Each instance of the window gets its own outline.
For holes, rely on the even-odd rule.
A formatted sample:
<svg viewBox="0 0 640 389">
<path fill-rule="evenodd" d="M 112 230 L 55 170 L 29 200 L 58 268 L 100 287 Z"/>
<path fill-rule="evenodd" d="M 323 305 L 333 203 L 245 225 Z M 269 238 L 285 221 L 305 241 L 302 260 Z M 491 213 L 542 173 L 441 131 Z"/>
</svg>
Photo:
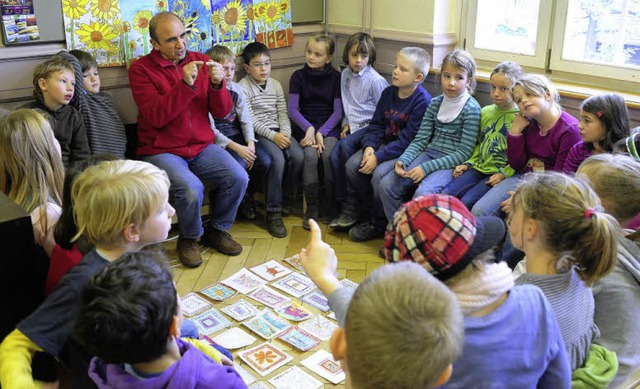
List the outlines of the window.
<svg viewBox="0 0 640 389">
<path fill-rule="evenodd" d="M 477 59 L 495 62 L 514 60 L 522 65 L 553 72 L 561 72 L 639 82 L 640 68 L 640 0 L 468 0 L 464 2 L 466 15 L 461 31 L 466 47 Z"/>
</svg>

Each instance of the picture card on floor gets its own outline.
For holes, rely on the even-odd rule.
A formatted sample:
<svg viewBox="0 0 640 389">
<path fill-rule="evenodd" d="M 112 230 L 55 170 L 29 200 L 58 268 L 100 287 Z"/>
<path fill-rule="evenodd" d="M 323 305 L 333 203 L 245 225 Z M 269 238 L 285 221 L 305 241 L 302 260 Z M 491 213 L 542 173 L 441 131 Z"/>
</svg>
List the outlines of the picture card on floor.
<svg viewBox="0 0 640 389">
<path fill-rule="evenodd" d="M 345 380 L 346 376 L 340 365 L 340 363 L 334 360 L 330 353 L 324 350 L 318 350 L 317 352 L 302 361 L 301 364 L 322 377 L 335 384 L 337 384 Z"/>
<path fill-rule="evenodd" d="M 309 304 L 314 307 L 324 312 L 331 310 L 328 304 L 328 301 L 324 295 L 317 289 L 302 297 L 302 301 Z"/>
<path fill-rule="evenodd" d="M 249 386 L 249 389 L 273 389 L 273 387 L 269 384 L 268 383 L 259 381 L 260 382 L 255 382 L 253 385 Z"/>
<path fill-rule="evenodd" d="M 304 271 L 303 266 L 302 266 L 300 261 L 301 261 L 299 254 L 296 254 L 292 256 L 284 259 L 282 260 L 287 263 L 295 269 L 299 271 L 304 273 Z"/>
<path fill-rule="evenodd" d="M 200 314 L 194 317 L 190 318 L 197 326 L 200 334 L 205 335 L 209 335 L 219 331 L 232 325 L 230 321 L 214 308 L 213 308 Z"/>
<path fill-rule="evenodd" d="M 259 315 L 260 311 L 244 299 L 240 299 L 231 305 L 221 308 L 221 311 L 226 314 L 238 321 L 242 321 L 254 316 Z"/>
<path fill-rule="evenodd" d="M 272 259 L 272 260 L 257 266 L 250 268 L 251 271 L 267 281 L 273 281 L 287 275 L 292 272 L 284 266 L 278 262 Z"/>
<path fill-rule="evenodd" d="M 359 284 L 356 283 L 346 278 L 345 278 L 340 281 L 343 286 L 349 288 L 353 288 L 353 289 L 357 288 Z"/>
<path fill-rule="evenodd" d="M 292 360 L 292 357 L 276 347 L 269 343 L 264 343 L 255 347 L 240 353 L 240 358 L 248 364 L 252 368 L 262 376 L 265 376 Z"/>
<path fill-rule="evenodd" d="M 193 316 L 208 309 L 208 308 L 212 307 L 212 304 L 202 298 L 198 296 L 194 293 L 189 293 L 182 298 L 181 299 L 180 304 L 182 312 L 186 316 Z"/>
<path fill-rule="evenodd" d="M 222 283 L 233 288 L 242 294 L 246 294 L 250 293 L 261 286 L 268 283 L 245 268 L 242 268 L 241 270 L 221 282 Z"/>
<path fill-rule="evenodd" d="M 245 369 L 235 362 L 233 366 L 240 376 L 246 385 L 250 385 L 258 380 L 250 373 Z"/>
<path fill-rule="evenodd" d="M 278 317 L 273 310 L 266 309 L 258 316 L 242 323 L 242 324 L 249 328 L 249 329 L 265 339 L 270 340 L 287 329 L 291 326 L 288 322 Z"/>
<path fill-rule="evenodd" d="M 223 347 L 231 350 L 240 348 L 248 346 L 254 343 L 257 339 L 247 333 L 238 327 L 234 327 L 230 329 L 213 338 L 213 341 Z"/>
<path fill-rule="evenodd" d="M 299 350 L 304 352 L 312 349 L 320 344 L 321 340 L 304 330 L 297 327 L 293 326 L 278 336 L 281 340 L 292 345 Z"/>
<path fill-rule="evenodd" d="M 271 308 L 275 308 L 285 304 L 289 304 L 292 300 L 290 298 L 279 293 L 272 289 L 267 286 L 262 286 L 256 290 L 249 295 L 249 297 Z"/>
<path fill-rule="evenodd" d="M 323 386 L 322 382 L 316 379 L 295 365 L 269 380 L 269 382 L 278 389 L 316 389 Z"/>
<path fill-rule="evenodd" d="M 306 276 L 296 273 L 292 273 L 287 276 L 275 282 L 270 286 L 281 290 L 293 296 L 294 297 L 299 298 L 304 295 L 312 291 L 316 286 L 310 278 Z"/>
<path fill-rule="evenodd" d="M 331 321 L 320 315 L 317 315 L 306 321 L 299 324 L 298 327 L 310 333 L 314 336 L 323 341 L 330 339 L 335 329 L 338 328 L 338 325 Z"/>
<path fill-rule="evenodd" d="M 237 292 L 229 287 L 219 283 L 217 283 L 206 287 L 200 291 L 200 293 L 214 300 L 219 301 L 223 301 L 231 297 L 236 296 Z"/>
<path fill-rule="evenodd" d="M 302 306 L 299 302 L 293 301 L 291 304 L 280 306 L 276 311 L 278 314 L 287 319 L 298 322 L 299 321 L 303 321 L 313 316 L 313 313 L 308 310 Z"/>
</svg>

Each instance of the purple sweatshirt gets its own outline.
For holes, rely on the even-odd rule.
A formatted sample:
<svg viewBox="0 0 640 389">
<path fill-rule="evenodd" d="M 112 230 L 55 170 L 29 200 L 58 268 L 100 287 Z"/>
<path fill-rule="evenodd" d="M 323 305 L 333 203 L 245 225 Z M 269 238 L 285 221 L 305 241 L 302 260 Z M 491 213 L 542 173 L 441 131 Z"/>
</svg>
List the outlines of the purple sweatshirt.
<svg viewBox="0 0 640 389">
<path fill-rule="evenodd" d="M 593 151 L 589 150 L 582 141 L 573 146 L 570 150 L 564 163 L 563 172 L 568 174 L 572 174 L 576 172 L 579 166 L 582 162 L 593 154 Z"/>
<path fill-rule="evenodd" d="M 507 156 L 509 165 L 516 171 L 525 172 L 555 171 L 562 172 L 569 150 L 577 143 L 581 141 L 578 125 L 578 120 L 569 114 L 563 111 L 558 120 L 545 136 L 541 136 L 539 123 L 533 119 L 520 136 L 507 135 Z"/>
<path fill-rule="evenodd" d="M 177 339 L 178 345 L 182 358 L 158 376 L 142 380 L 126 372 L 121 364 L 107 364 L 95 356 L 92 360 L 89 369 L 89 375 L 100 389 L 158 389 L 165 388 L 186 389 L 190 388 L 207 389 L 241 389 L 247 387 L 237 372 L 231 367 L 221 365 L 213 361 L 194 346 L 179 339 Z"/>
</svg>

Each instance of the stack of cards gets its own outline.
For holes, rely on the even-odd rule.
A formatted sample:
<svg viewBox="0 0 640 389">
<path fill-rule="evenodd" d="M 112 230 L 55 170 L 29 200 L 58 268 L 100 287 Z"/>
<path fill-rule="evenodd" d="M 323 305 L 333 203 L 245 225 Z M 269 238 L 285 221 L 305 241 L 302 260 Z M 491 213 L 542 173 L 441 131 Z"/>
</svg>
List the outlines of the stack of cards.
<svg viewBox="0 0 640 389">
<path fill-rule="evenodd" d="M 252 368 L 262 376 L 265 376 L 292 360 L 291 356 L 285 353 L 276 347 L 268 343 L 264 343 L 260 345 L 240 353 L 240 358 L 248 364 Z"/>
<path fill-rule="evenodd" d="M 334 360 L 330 353 L 324 350 L 318 350 L 316 353 L 302 361 L 302 365 L 308 368 L 313 372 L 333 383 L 337 384 L 345 380 L 346 376 L 340 365 L 340 363 Z"/>
<path fill-rule="evenodd" d="M 180 304 L 182 311 L 185 316 L 193 316 L 208 309 L 213 306 L 209 302 L 201 298 L 194 293 L 189 293 L 181 299 Z"/>
</svg>

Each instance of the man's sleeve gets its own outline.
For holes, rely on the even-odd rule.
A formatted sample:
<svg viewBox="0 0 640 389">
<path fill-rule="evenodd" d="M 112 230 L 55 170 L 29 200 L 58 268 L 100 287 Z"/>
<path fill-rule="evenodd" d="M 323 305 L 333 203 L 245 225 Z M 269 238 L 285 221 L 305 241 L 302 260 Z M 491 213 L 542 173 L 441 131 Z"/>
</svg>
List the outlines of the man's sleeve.
<svg viewBox="0 0 640 389">
<path fill-rule="evenodd" d="M 222 80 L 221 85 L 219 89 L 215 89 L 210 81 L 207 73 L 208 96 L 209 108 L 209 112 L 213 114 L 214 117 L 225 117 L 232 111 L 233 107 L 233 100 L 229 92 L 226 87 L 224 79 Z M 203 75 L 199 75 L 200 78 Z"/>
</svg>

